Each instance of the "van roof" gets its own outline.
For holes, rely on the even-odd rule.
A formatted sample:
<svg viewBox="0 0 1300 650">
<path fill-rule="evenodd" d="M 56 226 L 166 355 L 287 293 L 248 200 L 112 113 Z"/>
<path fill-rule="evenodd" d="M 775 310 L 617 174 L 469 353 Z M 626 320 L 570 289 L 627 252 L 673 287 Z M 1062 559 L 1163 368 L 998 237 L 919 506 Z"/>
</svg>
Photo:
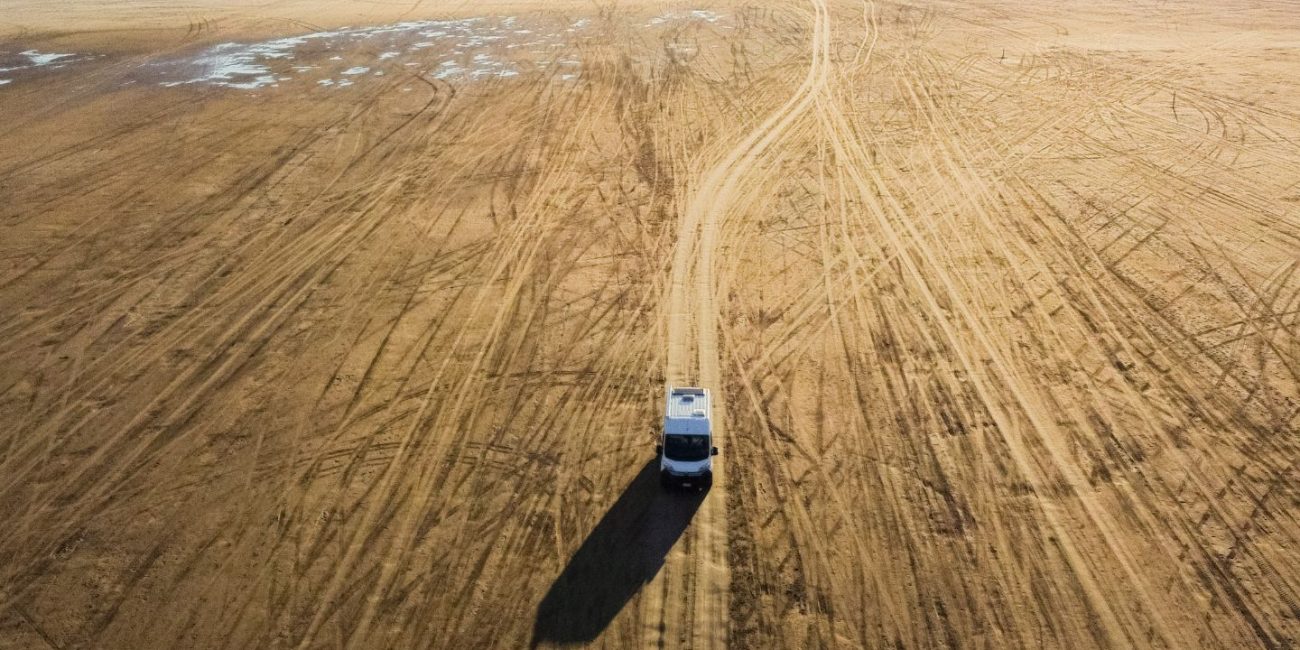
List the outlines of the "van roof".
<svg viewBox="0 0 1300 650">
<path fill-rule="evenodd" d="M 665 432 L 673 434 L 709 434 L 711 430 L 710 394 L 708 389 L 693 387 L 673 387 L 669 389 L 665 414 Z"/>
</svg>

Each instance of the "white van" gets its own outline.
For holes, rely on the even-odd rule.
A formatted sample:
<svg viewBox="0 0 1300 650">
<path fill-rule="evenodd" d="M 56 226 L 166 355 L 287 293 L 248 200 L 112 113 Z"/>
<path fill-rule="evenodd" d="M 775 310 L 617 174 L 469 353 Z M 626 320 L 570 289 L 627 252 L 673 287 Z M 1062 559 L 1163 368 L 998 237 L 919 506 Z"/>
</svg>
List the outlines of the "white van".
<svg viewBox="0 0 1300 650">
<path fill-rule="evenodd" d="M 711 486 L 713 465 L 712 456 L 718 455 L 718 450 L 712 443 L 711 408 L 710 393 L 708 389 L 693 387 L 670 387 L 668 391 L 662 438 L 657 450 L 660 460 L 660 472 L 661 484 L 666 488 L 676 486 L 706 489 Z"/>
</svg>

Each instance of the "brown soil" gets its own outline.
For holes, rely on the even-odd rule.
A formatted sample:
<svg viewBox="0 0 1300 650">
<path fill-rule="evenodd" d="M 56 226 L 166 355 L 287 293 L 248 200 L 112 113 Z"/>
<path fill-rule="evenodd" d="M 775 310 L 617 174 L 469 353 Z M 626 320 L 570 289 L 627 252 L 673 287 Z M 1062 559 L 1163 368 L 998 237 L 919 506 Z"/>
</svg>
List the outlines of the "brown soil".
<svg viewBox="0 0 1300 650">
<path fill-rule="evenodd" d="M 827 0 L 705 4 L 416 0 L 408 5 L 307 0 L 163 2 L 14 0 L 0 10 L 0 68 L 26 62 L 24 51 L 76 53 L 64 62 L 0 75 L 0 246 L 0 648 L 655 647 L 1288 648 L 1300 643 L 1300 11 L 1283 2 L 870 2 Z M 436 39 L 388 59 L 368 37 L 303 46 L 300 75 L 249 90 L 181 80 L 211 48 L 343 28 L 509 15 L 517 32 L 454 51 Z M 712 491 L 696 495 L 661 492 L 653 450 L 665 383 L 712 387 L 721 453 Z M 514 74 L 440 75 L 440 59 L 472 64 L 478 52 L 508 61 Z"/>
</svg>

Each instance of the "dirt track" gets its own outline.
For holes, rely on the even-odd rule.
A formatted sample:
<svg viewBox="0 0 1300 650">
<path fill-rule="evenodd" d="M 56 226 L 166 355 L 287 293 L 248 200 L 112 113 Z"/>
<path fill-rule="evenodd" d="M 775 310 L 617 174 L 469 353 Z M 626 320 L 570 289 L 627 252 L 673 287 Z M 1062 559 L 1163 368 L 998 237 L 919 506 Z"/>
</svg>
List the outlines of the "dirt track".
<svg viewBox="0 0 1300 650">
<path fill-rule="evenodd" d="M 608 647 L 1293 647 L 1300 642 L 1300 80 L 1300 13 L 1284 3 L 869 2 L 821 0 L 745 4 L 438 2 L 390 5 L 331 2 L 80 3 L 79 8 L 20 0 L 0 14 L 0 490 L 0 648 L 517 647 L 588 643 Z M 697 383 L 715 389 L 721 453 L 714 489 L 704 497 L 660 492 L 652 456 L 664 383 Z"/>
</svg>

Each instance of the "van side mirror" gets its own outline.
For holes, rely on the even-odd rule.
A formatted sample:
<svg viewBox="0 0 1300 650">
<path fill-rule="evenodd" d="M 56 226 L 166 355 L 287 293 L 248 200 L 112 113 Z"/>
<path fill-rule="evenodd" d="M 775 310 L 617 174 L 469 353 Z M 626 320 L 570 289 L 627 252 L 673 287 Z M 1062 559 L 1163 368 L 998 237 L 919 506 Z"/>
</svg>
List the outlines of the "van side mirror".
<svg viewBox="0 0 1300 650">
<path fill-rule="evenodd" d="M 711 455 L 715 456 L 719 454 L 719 450 L 716 446 L 711 448 Z"/>
<path fill-rule="evenodd" d="M 656 453 L 657 455 L 661 455 L 663 451 L 663 445 L 661 444 L 657 444 L 656 447 Z"/>
</svg>

